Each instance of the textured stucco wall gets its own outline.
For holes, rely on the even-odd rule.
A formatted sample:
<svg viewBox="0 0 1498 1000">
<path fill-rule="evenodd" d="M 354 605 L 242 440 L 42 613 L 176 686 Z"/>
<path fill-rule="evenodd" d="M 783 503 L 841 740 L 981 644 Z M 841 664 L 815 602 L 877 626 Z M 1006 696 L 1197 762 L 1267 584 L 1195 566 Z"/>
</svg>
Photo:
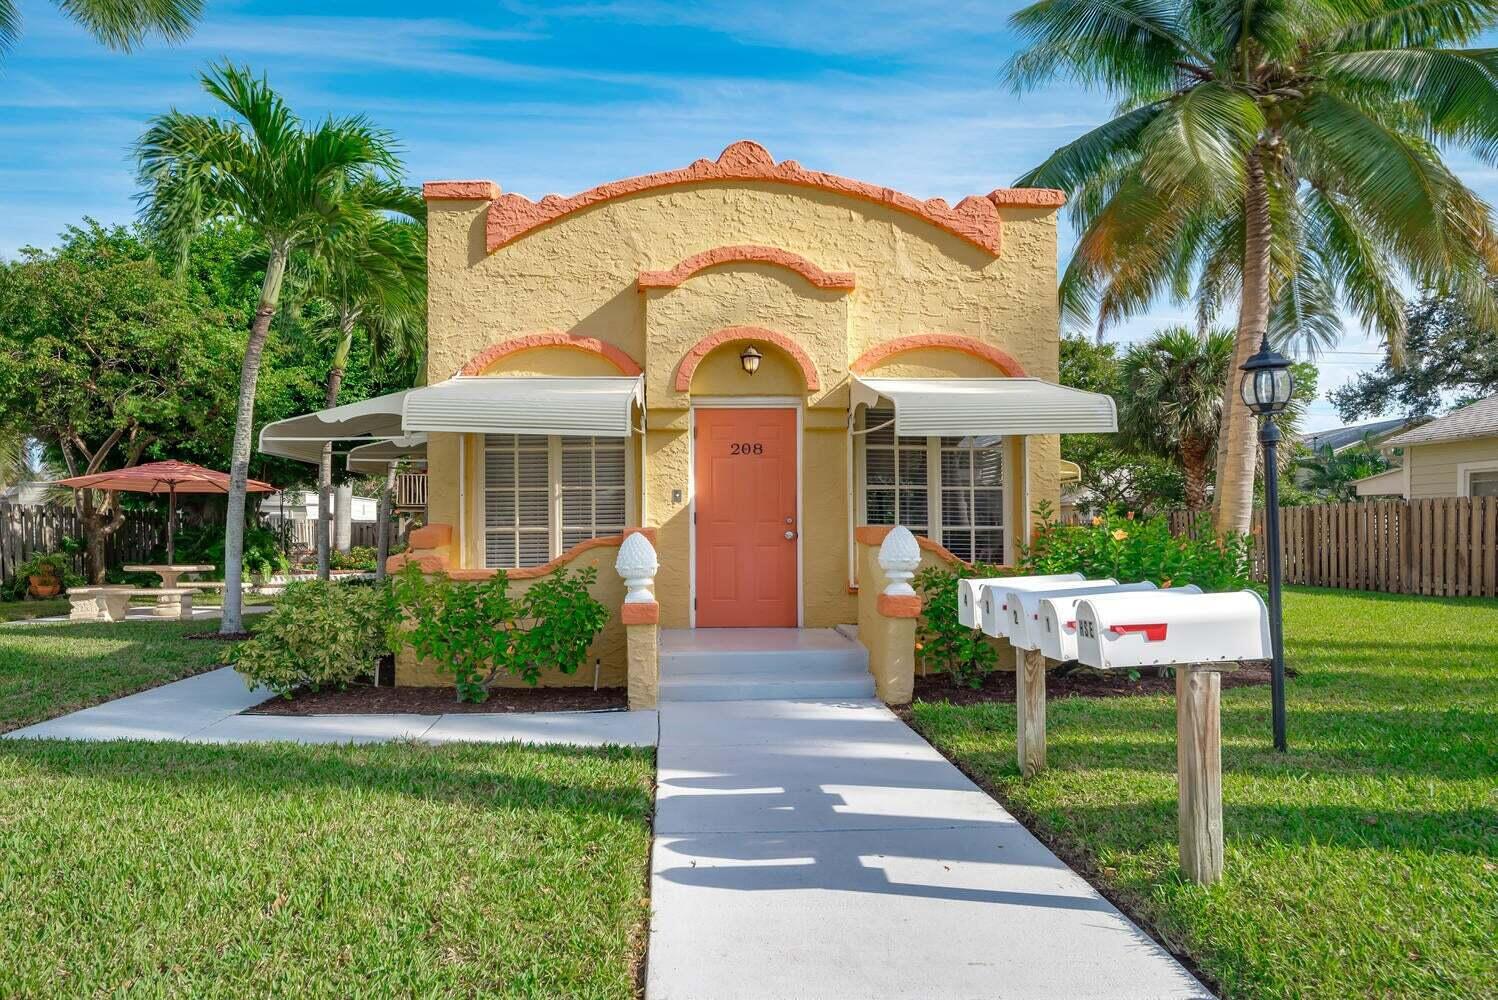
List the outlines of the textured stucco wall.
<svg viewBox="0 0 1498 1000">
<path fill-rule="evenodd" d="M 1000 347 L 1035 377 L 1057 378 L 1056 244 L 1054 210 L 1002 207 L 1003 248 L 997 257 L 955 235 L 893 208 L 822 190 L 756 181 L 716 181 L 633 194 L 572 213 L 488 254 L 485 248 L 486 201 L 435 200 L 429 203 L 429 377 L 443 379 L 494 343 L 547 330 L 592 337 L 621 348 L 645 367 L 649 427 L 636 462 L 643 484 L 636 508 L 646 526 L 656 527 L 661 569 L 656 584 L 663 628 L 689 623 L 691 455 L 689 407 L 693 396 L 786 396 L 803 405 L 802 511 L 804 624 L 831 625 L 857 617 L 856 600 L 847 590 L 849 516 L 846 418 L 849 364 L 868 349 L 893 338 L 930 333 L 960 334 Z M 796 272 L 761 262 L 728 263 L 704 269 L 673 288 L 637 289 L 640 271 L 670 269 L 685 258 L 716 247 L 747 244 L 787 249 L 828 271 L 853 272 L 853 290 L 817 287 Z M 688 393 L 674 387 L 682 357 L 703 338 L 731 325 L 760 327 L 791 337 L 816 367 L 821 389 L 807 393 L 800 370 L 782 350 L 758 342 L 766 361 L 753 379 L 738 370 L 739 342 L 725 343 L 700 362 Z M 991 364 L 956 351 L 932 349 L 898 355 L 876 369 L 875 375 L 1001 376 Z M 568 349 L 537 349 L 504 357 L 492 372 L 544 374 L 615 374 L 603 358 Z M 429 457 L 429 519 L 456 523 L 457 441 L 433 434 Z M 1031 440 L 1028 504 L 1057 496 L 1055 438 Z M 479 470 L 476 446 L 470 443 L 465 562 L 478 566 Z M 1027 498 L 1016 475 L 1010 524 L 1023 525 Z M 1018 441 L 1010 443 L 1011 469 L 1019 456 Z"/>
</svg>

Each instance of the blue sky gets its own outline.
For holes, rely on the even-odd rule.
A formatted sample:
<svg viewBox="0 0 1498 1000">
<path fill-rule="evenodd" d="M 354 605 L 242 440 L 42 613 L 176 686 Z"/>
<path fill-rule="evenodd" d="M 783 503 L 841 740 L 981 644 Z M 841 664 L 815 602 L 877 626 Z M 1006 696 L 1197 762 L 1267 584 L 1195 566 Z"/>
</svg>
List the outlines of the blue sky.
<svg viewBox="0 0 1498 1000">
<path fill-rule="evenodd" d="M 1017 42 L 1004 25 L 1013 3 L 808 3 L 804 0 L 681 4 L 647 0 L 569 4 L 457 3 L 430 11 L 411 4 L 207 0 L 208 15 L 190 40 L 177 46 L 152 44 L 128 56 L 105 51 L 42 0 L 20 0 L 24 33 L 0 66 L 0 254 L 51 242 L 63 227 L 87 214 L 109 223 L 132 219 L 136 189 L 129 149 L 149 116 L 171 107 L 208 111 L 196 77 L 207 62 L 225 57 L 265 71 L 303 117 L 362 112 L 401 137 L 412 179 L 487 178 L 528 196 L 574 192 L 609 179 L 684 165 L 741 138 L 755 138 L 779 158 L 949 201 L 1002 186 L 1108 114 L 1108 99 L 1064 85 L 1017 97 L 999 81 L 999 68 Z M 1377 360 L 1376 346 L 1355 331 L 1322 362 L 1322 386 L 1334 386 Z M 1111 336 L 1127 341 L 1186 314 L 1164 303 Z M 1498 171 L 1457 158 L 1456 167 L 1485 197 L 1498 199 Z M 1307 424 L 1311 430 L 1340 423 L 1329 405 L 1319 400 Z"/>
</svg>

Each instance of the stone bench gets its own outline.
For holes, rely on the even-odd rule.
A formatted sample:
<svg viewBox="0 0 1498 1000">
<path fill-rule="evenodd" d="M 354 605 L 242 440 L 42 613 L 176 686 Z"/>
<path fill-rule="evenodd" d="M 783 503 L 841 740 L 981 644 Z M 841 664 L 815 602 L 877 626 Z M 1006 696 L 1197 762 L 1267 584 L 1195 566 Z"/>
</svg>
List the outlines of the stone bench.
<svg viewBox="0 0 1498 1000">
<path fill-rule="evenodd" d="M 172 588 L 141 589 L 132 591 L 132 596 L 156 596 L 156 602 L 151 612 L 153 617 L 189 620 L 193 615 L 193 590 L 184 587 Z"/>
<path fill-rule="evenodd" d="M 67 596 L 70 602 L 70 621 L 122 621 L 126 616 L 131 595 L 136 592 L 133 588 L 125 586 L 98 586 L 94 587 L 75 587 L 68 590 Z"/>
</svg>

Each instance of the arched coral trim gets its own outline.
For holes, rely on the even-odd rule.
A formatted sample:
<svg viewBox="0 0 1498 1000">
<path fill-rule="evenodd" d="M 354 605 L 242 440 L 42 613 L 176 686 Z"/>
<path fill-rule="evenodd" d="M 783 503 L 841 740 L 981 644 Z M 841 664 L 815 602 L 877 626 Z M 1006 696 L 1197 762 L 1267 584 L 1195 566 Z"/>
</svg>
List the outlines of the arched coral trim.
<svg viewBox="0 0 1498 1000">
<path fill-rule="evenodd" d="M 714 248 L 688 257 L 669 270 L 641 272 L 638 278 L 638 288 L 675 288 L 699 272 L 707 268 L 728 263 L 761 263 L 779 266 L 797 273 L 813 286 L 826 289 L 849 290 L 854 288 L 855 275 L 851 272 L 828 272 L 800 255 L 783 249 L 757 245 L 734 245 Z"/>
<path fill-rule="evenodd" d="M 820 390 L 820 378 L 814 363 L 796 341 L 782 333 L 752 326 L 734 326 L 722 329 L 705 337 L 692 347 L 683 358 L 677 372 L 675 388 L 678 392 L 689 392 L 694 373 L 701 362 L 711 351 L 728 342 L 743 340 L 766 342 L 774 345 L 787 353 L 800 368 L 808 391 Z"/>
<path fill-rule="evenodd" d="M 643 369 L 633 358 L 619 347 L 595 338 L 560 332 L 546 332 L 517 337 L 492 345 L 468 361 L 459 372 L 463 375 L 479 375 L 504 357 L 520 352 L 539 348 L 556 347 L 582 351 L 599 355 L 607 359 L 624 375 L 632 376 L 641 374 Z"/>
<path fill-rule="evenodd" d="M 998 348 L 970 337 L 955 334 L 934 333 L 908 336 L 886 341 L 871 348 L 851 364 L 850 370 L 861 374 L 897 355 L 915 350 L 936 348 L 959 351 L 992 364 L 1010 377 L 1027 377 L 1024 368 L 1013 356 Z"/>
<path fill-rule="evenodd" d="M 766 148 L 752 141 L 739 141 L 726 148 L 714 162 L 702 158 L 684 168 L 615 181 L 569 197 L 549 195 L 536 202 L 515 193 L 502 194 L 490 203 L 486 226 L 487 249 L 492 252 L 535 229 L 577 211 L 618 198 L 667 187 L 715 181 L 752 181 L 777 183 L 814 188 L 880 204 L 919 218 L 997 256 L 1000 248 L 1000 221 L 998 207 L 1005 192 L 995 191 L 986 196 L 969 196 L 953 207 L 938 197 L 923 201 L 887 188 L 818 171 L 807 170 L 792 159 L 776 164 Z M 1024 191 L 1024 204 L 1032 204 L 1035 194 Z"/>
</svg>

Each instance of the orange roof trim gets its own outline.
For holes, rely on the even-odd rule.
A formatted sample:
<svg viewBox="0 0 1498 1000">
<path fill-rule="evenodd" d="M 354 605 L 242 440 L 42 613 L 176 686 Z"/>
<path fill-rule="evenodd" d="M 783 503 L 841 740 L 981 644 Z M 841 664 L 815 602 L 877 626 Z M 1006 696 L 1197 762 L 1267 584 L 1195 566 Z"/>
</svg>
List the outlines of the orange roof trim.
<svg viewBox="0 0 1498 1000">
<path fill-rule="evenodd" d="M 792 159 L 776 163 L 766 148 L 752 141 L 739 141 L 726 148 L 715 161 L 700 159 L 683 168 L 614 181 L 568 197 L 551 194 L 536 202 L 515 193 L 500 194 L 496 186 L 489 208 L 486 231 L 487 249 L 492 252 L 536 229 L 572 213 L 614 199 L 667 187 L 719 181 L 752 181 L 778 183 L 820 189 L 883 205 L 924 220 L 996 256 L 1001 244 L 1001 221 L 997 210 L 1002 207 L 1055 207 L 1065 203 L 1062 192 L 1044 189 L 996 189 L 985 196 L 968 196 L 952 207 L 940 197 L 922 201 L 889 188 L 805 168 Z M 475 182 L 431 182 L 428 197 L 474 197 Z"/>
<path fill-rule="evenodd" d="M 814 363 L 799 344 L 787 335 L 767 329 L 751 326 L 733 326 L 722 329 L 703 338 L 684 355 L 677 372 L 675 388 L 678 392 L 688 392 L 696 369 L 711 351 L 726 343 L 743 340 L 770 343 L 789 354 L 800 369 L 808 391 L 820 390 L 820 378 Z"/>
<path fill-rule="evenodd" d="M 571 349 L 599 355 L 610 361 L 624 375 L 633 376 L 642 374 L 643 368 L 630 355 L 617 346 L 598 339 L 562 332 L 545 332 L 513 338 L 490 346 L 467 362 L 459 373 L 468 376 L 479 375 L 504 357 L 524 351 L 549 347 Z"/>
<path fill-rule="evenodd" d="M 861 374 L 899 354 L 921 349 L 943 349 L 959 351 L 992 364 L 1010 377 L 1027 377 L 1024 367 L 1010 354 L 994 346 L 964 335 L 940 333 L 932 333 L 902 337 L 880 343 L 865 352 L 849 366 L 851 371 Z"/>
<path fill-rule="evenodd" d="M 499 197 L 501 192 L 498 185 L 489 180 L 449 180 L 426 182 L 423 186 L 423 199 L 428 200 L 480 200 L 491 201 Z"/>
<path fill-rule="evenodd" d="M 763 263 L 782 267 L 798 274 L 813 286 L 826 289 L 851 290 L 856 286 L 853 272 L 828 272 L 796 253 L 779 248 L 757 245 L 734 245 L 714 248 L 688 257 L 669 270 L 641 272 L 638 277 L 638 288 L 642 291 L 649 288 L 675 288 L 699 272 L 708 268 L 729 263 Z"/>
</svg>

